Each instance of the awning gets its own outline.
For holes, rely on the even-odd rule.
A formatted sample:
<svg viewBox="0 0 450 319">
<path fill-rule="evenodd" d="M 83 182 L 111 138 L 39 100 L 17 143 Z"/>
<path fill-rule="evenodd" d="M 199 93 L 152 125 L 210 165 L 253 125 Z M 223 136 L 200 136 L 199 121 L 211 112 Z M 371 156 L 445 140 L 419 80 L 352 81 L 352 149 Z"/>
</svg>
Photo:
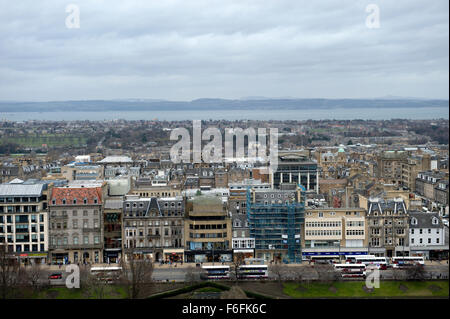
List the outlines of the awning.
<svg viewBox="0 0 450 319">
<path fill-rule="evenodd" d="M 173 254 L 171 253 L 178 254 L 184 254 L 184 249 L 164 249 L 163 252 L 165 254 Z"/>
<path fill-rule="evenodd" d="M 254 253 L 254 250 L 252 249 L 235 249 L 234 248 L 233 253 Z"/>
</svg>

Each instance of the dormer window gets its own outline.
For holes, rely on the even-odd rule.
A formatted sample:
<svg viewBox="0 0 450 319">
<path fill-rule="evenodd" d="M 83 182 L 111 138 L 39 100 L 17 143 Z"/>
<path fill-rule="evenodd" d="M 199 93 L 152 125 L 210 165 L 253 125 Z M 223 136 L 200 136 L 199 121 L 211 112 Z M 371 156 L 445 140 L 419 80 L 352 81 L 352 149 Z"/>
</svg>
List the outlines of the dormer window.
<svg viewBox="0 0 450 319">
<path fill-rule="evenodd" d="M 418 223 L 416 218 L 412 218 L 411 223 L 413 225 L 417 225 L 417 223 Z"/>
<path fill-rule="evenodd" d="M 98 203 L 98 199 L 96 198 L 94 198 L 94 204 L 97 204 Z"/>
<path fill-rule="evenodd" d="M 439 222 L 438 218 L 434 217 L 433 218 L 432 223 L 433 225 L 437 225 Z"/>
<path fill-rule="evenodd" d="M 83 201 L 84 204 L 87 204 L 88 200 L 87 202 L 87 198 L 84 198 Z"/>
<path fill-rule="evenodd" d="M 66 204 L 66 200 L 64 197 L 62 200 L 62 204 L 65 205 Z"/>
<path fill-rule="evenodd" d="M 56 203 L 56 199 L 52 199 L 52 205 L 55 205 Z"/>
<path fill-rule="evenodd" d="M 74 205 L 77 204 L 77 199 L 75 198 L 74 197 L 73 202 Z"/>
</svg>

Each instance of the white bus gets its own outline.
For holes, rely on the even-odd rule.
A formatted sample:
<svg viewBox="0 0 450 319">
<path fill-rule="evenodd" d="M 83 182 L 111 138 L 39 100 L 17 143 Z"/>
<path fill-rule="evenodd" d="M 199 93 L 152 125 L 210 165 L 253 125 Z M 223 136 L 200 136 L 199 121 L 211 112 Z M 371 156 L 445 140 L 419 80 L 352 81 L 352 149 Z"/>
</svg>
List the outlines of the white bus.
<svg viewBox="0 0 450 319">
<path fill-rule="evenodd" d="M 203 269 L 205 273 L 201 275 L 202 278 L 207 280 L 210 279 L 229 279 L 230 277 L 230 266 L 220 265 L 218 266 L 202 266 L 202 271 Z"/>
<path fill-rule="evenodd" d="M 367 268 L 368 267 L 375 267 L 379 269 L 386 269 L 388 265 L 388 261 L 386 257 L 382 257 L 366 256 L 360 255 L 362 256 L 359 256 L 355 257 L 355 263 L 358 264 L 365 264 Z"/>
<path fill-rule="evenodd" d="M 113 266 L 111 267 L 92 267 L 90 270 L 91 275 L 95 276 L 97 279 L 103 281 L 107 283 L 112 283 L 118 281 L 122 273 L 122 267 L 117 266 Z"/>
<path fill-rule="evenodd" d="M 342 277 L 361 277 L 365 278 L 366 274 L 366 265 L 364 264 L 335 264 L 334 266 L 336 271 L 340 272 Z"/>
<path fill-rule="evenodd" d="M 330 263 L 328 264 L 336 263 L 340 260 L 340 256 L 338 255 L 312 255 L 314 256 L 310 256 L 310 260 L 315 263 L 319 264 L 320 263 Z"/>
<path fill-rule="evenodd" d="M 394 268 L 403 267 L 405 267 L 419 264 L 420 265 L 424 265 L 424 257 L 416 256 L 404 256 L 402 257 L 392 257 L 392 263 Z"/>
<path fill-rule="evenodd" d="M 375 255 L 345 255 L 345 262 L 348 263 L 356 263 L 356 257 L 364 256 L 365 257 L 375 257 Z"/>
<path fill-rule="evenodd" d="M 238 274 L 238 279 L 264 279 L 268 278 L 268 266 L 266 265 L 242 265 L 238 267 L 237 276 Z"/>
</svg>

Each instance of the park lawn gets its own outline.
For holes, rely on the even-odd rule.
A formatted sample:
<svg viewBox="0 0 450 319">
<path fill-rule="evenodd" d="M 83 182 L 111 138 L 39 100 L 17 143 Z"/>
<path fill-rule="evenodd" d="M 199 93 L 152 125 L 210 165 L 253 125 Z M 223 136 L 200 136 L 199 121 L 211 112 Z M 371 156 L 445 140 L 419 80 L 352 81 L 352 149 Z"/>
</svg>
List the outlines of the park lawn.
<svg viewBox="0 0 450 319">
<path fill-rule="evenodd" d="M 284 287 L 283 292 L 287 295 L 294 298 L 324 298 L 335 297 L 339 298 L 358 297 L 435 297 L 449 297 L 449 281 L 380 281 L 380 288 L 375 288 L 372 292 L 364 291 L 365 281 L 342 281 L 344 282 L 326 283 L 311 283 L 307 284 L 293 283 L 284 283 Z"/>
<path fill-rule="evenodd" d="M 34 136 L 26 136 L 8 137 L 4 139 L 6 143 L 7 142 L 15 143 L 23 147 L 42 147 L 42 144 L 46 144 L 50 147 L 57 146 L 71 146 L 69 145 L 80 146 L 86 144 L 87 138 L 83 136 L 58 135 L 54 134 L 48 134 L 50 135 Z"/>
<path fill-rule="evenodd" d="M 84 289 L 74 289 L 76 288 L 71 289 L 64 287 L 54 287 L 46 289 L 40 292 L 33 297 L 36 299 L 99 299 L 93 294 L 89 295 Z M 124 287 L 115 285 L 117 286 L 106 286 L 103 296 L 103 299 L 126 299 L 127 295 Z"/>
</svg>

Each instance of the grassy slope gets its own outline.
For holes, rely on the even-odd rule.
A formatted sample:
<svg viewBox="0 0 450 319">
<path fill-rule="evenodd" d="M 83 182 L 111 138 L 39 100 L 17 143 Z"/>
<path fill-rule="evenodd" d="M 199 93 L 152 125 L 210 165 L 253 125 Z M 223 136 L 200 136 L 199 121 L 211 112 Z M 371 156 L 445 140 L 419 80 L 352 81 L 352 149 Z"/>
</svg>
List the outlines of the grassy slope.
<svg viewBox="0 0 450 319">
<path fill-rule="evenodd" d="M 347 281 L 345 282 L 337 282 L 332 284 L 320 283 L 302 284 L 301 286 L 307 289 L 299 289 L 300 284 L 296 283 L 285 283 L 283 291 L 285 294 L 295 298 L 310 298 L 333 297 L 449 297 L 449 281 L 426 281 L 422 282 L 406 281 L 399 282 L 389 281 L 381 281 L 380 288 L 376 288 L 373 292 L 366 292 L 363 288 L 366 283 L 357 281 Z M 429 286 L 437 286 L 442 289 L 433 291 Z M 335 287 L 338 290 L 334 291 L 329 286 Z M 409 289 L 400 289 L 401 285 Z"/>
</svg>

